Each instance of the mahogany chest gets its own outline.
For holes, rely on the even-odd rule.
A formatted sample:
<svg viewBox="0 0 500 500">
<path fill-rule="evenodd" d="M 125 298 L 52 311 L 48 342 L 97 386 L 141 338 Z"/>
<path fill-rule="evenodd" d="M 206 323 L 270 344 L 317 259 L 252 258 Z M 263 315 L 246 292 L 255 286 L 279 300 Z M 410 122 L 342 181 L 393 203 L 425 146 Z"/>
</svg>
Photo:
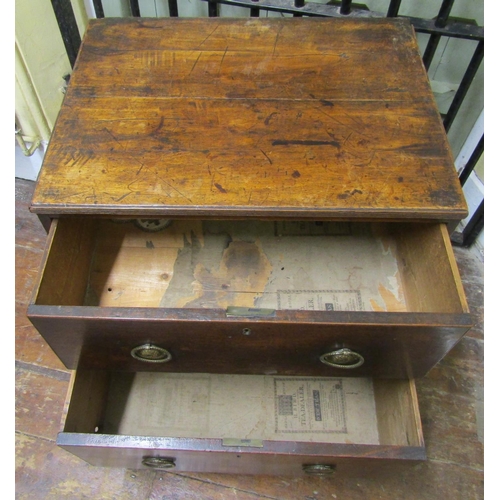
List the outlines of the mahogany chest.
<svg viewBox="0 0 500 500">
<path fill-rule="evenodd" d="M 27 316 L 73 375 L 58 444 L 97 466 L 172 468 L 176 470 L 270 474 L 325 474 L 389 464 L 395 460 L 419 461 L 426 458 L 414 381 L 441 360 L 472 325 L 448 233 L 468 212 L 411 25 L 402 19 L 225 19 L 107 19 L 91 20 L 40 172 L 31 207 L 49 231 L 46 252 Z"/>
</svg>

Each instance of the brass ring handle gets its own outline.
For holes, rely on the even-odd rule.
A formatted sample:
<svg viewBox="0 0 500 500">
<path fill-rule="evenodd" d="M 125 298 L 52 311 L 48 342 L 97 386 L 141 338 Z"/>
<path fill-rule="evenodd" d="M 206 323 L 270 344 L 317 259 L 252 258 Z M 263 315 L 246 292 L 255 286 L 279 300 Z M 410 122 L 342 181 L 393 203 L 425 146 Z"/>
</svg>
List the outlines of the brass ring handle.
<svg viewBox="0 0 500 500">
<path fill-rule="evenodd" d="M 311 475 L 324 476 L 332 474 L 336 469 L 336 465 L 320 464 L 306 464 L 302 466 L 304 473 Z"/>
<path fill-rule="evenodd" d="M 134 348 L 131 351 L 131 356 L 136 359 L 144 362 L 155 363 L 162 363 L 170 361 L 172 359 L 172 355 L 167 350 L 160 347 L 149 344 L 145 344 Z"/>
<path fill-rule="evenodd" d="M 175 467 L 175 459 L 171 458 L 157 457 L 143 457 L 142 464 L 148 467 L 155 468 L 167 469 Z"/>
<path fill-rule="evenodd" d="M 338 350 L 323 354 L 320 358 L 320 361 L 328 365 L 336 368 L 345 369 L 354 369 L 360 366 L 364 363 L 364 358 L 359 354 L 347 348 L 343 348 Z"/>
<path fill-rule="evenodd" d="M 171 225 L 172 221 L 171 219 L 135 219 L 134 222 L 135 225 L 142 230 L 148 232 L 157 232 L 162 230 Z"/>
</svg>

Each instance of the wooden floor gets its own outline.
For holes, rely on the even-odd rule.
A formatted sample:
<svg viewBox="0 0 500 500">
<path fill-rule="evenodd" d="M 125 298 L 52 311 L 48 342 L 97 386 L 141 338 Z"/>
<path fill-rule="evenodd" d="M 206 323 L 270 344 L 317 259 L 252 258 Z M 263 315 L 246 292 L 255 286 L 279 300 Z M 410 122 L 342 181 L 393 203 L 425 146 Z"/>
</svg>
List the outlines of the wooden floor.
<svg viewBox="0 0 500 500">
<path fill-rule="evenodd" d="M 477 324 L 450 354 L 423 379 L 416 381 L 428 457 L 426 462 L 415 465 L 399 464 L 376 476 L 314 478 L 278 477 L 157 472 L 148 470 L 105 469 L 91 466 L 56 446 L 55 442 L 70 375 L 31 325 L 26 316 L 26 311 L 41 259 L 46 235 L 36 216 L 29 214 L 28 207 L 34 186 L 33 182 L 16 179 L 16 404 L 16 499 L 135 499 L 301 499 L 305 500 L 342 499 L 421 499 L 458 500 L 483 498 L 483 263 L 468 249 L 454 248 L 471 310 Z"/>
</svg>

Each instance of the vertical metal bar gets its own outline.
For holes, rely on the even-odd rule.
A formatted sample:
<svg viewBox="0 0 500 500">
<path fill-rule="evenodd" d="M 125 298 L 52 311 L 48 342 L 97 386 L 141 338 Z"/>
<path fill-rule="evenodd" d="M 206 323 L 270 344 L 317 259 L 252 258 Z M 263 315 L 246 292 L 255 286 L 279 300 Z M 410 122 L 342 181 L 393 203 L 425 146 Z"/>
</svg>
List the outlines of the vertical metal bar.
<svg viewBox="0 0 500 500">
<path fill-rule="evenodd" d="M 294 0 L 294 6 L 297 8 L 301 8 L 305 6 L 305 0 Z M 293 12 L 293 17 L 303 17 L 302 13 L 297 12 Z"/>
<path fill-rule="evenodd" d="M 93 0 L 94 9 L 96 14 L 96 17 L 99 18 L 104 18 L 105 16 L 103 7 L 102 2 L 102 0 Z"/>
<path fill-rule="evenodd" d="M 484 226 L 484 200 L 482 200 L 480 204 L 469 221 L 464 228 L 462 232 L 462 245 L 467 247 L 474 243 L 474 242 Z"/>
<path fill-rule="evenodd" d="M 390 3 L 387 13 L 387 17 L 397 17 L 401 3 L 401 0 L 391 0 Z"/>
<path fill-rule="evenodd" d="M 423 56 L 423 60 L 426 70 L 428 70 L 431 64 L 440 40 L 441 40 L 441 35 L 432 34 L 430 37 Z M 443 28 L 446 24 L 448 20 L 450 13 L 454 3 L 454 0 L 443 0 L 437 17 L 435 23 L 434 23 L 436 27 Z"/>
<path fill-rule="evenodd" d="M 260 9 L 257 7 L 251 7 L 250 10 L 250 17 L 260 17 Z M 258 2 L 260 0 L 251 0 L 254 2 Z"/>
<path fill-rule="evenodd" d="M 429 39 L 423 56 L 422 57 L 425 68 L 428 72 L 434 56 L 441 37 L 440 35 L 432 34 Z"/>
<path fill-rule="evenodd" d="M 461 186 L 464 186 L 465 183 L 474 169 L 479 159 L 484 151 L 484 135 L 483 135 L 476 146 L 472 154 L 466 164 L 459 177 Z"/>
<path fill-rule="evenodd" d="M 218 3 L 214 0 L 208 0 L 208 16 L 211 17 L 218 17 L 219 15 L 219 8 Z"/>
<path fill-rule="evenodd" d="M 71 3 L 71 0 L 52 0 L 52 5 L 63 41 L 71 67 L 74 67 L 81 42 L 81 39 Z"/>
<path fill-rule="evenodd" d="M 348 15 L 349 14 L 351 10 L 351 6 L 352 0 L 342 0 L 341 2 L 340 13 L 344 15 Z"/>
<path fill-rule="evenodd" d="M 178 17 L 178 7 L 177 0 L 168 0 L 169 11 L 170 17 Z"/>
<path fill-rule="evenodd" d="M 446 131 L 449 131 L 452 124 L 466 95 L 478 69 L 483 59 L 484 53 L 484 41 L 478 42 L 478 44 L 458 89 L 443 122 Z"/>
<path fill-rule="evenodd" d="M 436 19 L 435 26 L 441 28 L 443 28 L 448 20 L 450 13 L 454 3 L 454 0 L 443 0 L 440 10 Z"/>
<path fill-rule="evenodd" d="M 130 0 L 130 5 L 131 13 L 133 17 L 140 17 L 140 11 L 139 4 L 138 0 Z"/>
</svg>

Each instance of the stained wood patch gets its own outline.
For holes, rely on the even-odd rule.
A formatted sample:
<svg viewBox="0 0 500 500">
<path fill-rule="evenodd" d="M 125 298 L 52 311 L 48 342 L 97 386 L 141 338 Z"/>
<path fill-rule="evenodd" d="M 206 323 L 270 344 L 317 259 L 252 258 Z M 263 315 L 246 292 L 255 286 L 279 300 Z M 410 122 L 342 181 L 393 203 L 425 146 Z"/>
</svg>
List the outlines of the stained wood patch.
<svg viewBox="0 0 500 500">
<path fill-rule="evenodd" d="M 144 232 L 130 223 L 117 223 L 110 221 L 100 221 L 85 302 L 86 305 L 155 307 L 224 308 L 230 306 L 301 310 L 388 311 L 405 311 L 405 300 L 399 277 L 398 262 L 392 251 L 384 247 L 382 240 L 372 234 L 370 224 L 290 222 L 174 221 L 171 226 L 158 233 Z"/>
</svg>

